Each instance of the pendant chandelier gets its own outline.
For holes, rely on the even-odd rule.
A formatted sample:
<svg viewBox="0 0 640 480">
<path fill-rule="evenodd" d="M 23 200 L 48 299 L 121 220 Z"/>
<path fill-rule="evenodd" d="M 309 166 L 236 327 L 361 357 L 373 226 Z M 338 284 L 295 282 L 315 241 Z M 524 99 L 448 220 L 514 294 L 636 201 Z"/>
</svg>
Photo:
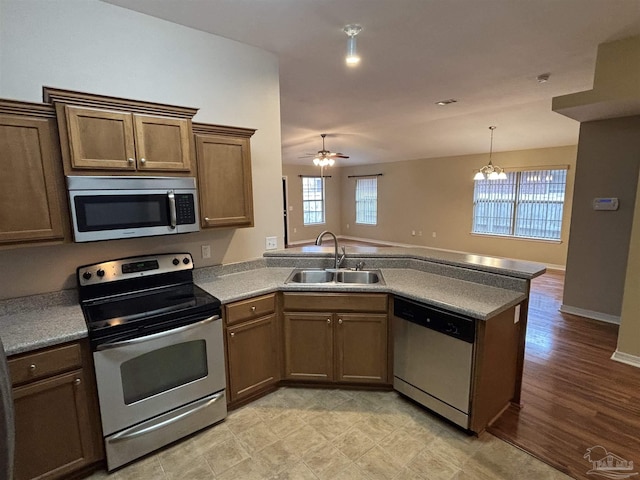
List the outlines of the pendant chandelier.
<svg viewBox="0 0 640 480">
<path fill-rule="evenodd" d="M 490 149 L 489 160 L 488 164 L 480 168 L 478 172 L 474 175 L 474 181 L 489 179 L 490 180 L 504 180 L 508 178 L 503 168 L 492 164 L 492 157 L 493 135 L 494 130 L 498 127 L 494 126 L 488 126 L 491 132 Z"/>
</svg>

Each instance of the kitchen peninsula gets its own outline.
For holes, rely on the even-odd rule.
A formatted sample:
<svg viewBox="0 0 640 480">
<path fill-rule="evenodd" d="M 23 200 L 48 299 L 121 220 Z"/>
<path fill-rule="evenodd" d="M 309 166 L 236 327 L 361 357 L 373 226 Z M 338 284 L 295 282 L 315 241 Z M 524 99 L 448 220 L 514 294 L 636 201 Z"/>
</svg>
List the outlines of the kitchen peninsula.
<svg viewBox="0 0 640 480">
<path fill-rule="evenodd" d="M 503 408 L 505 401 L 519 403 L 527 307 L 531 279 L 544 273 L 545 266 L 532 263 L 419 248 L 371 247 L 348 247 L 344 268 L 354 268 L 358 262 L 364 262 L 364 269 L 380 269 L 385 284 L 297 284 L 284 282 L 294 268 L 330 268 L 333 263 L 333 247 L 301 247 L 265 253 L 263 258 L 241 263 L 196 269 L 194 275 L 195 283 L 221 300 L 225 309 L 225 348 L 230 409 L 241 406 L 283 385 L 353 385 L 390 389 L 393 384 L 393 298 L 401 298 L 472 319 L 476 329 L 475 354 L 472 369 L 471 410 L 465 428 L 480 433 Z M 0 330 L 10 359 L 16 360 L 87 340 L 87 331 L 75 290 L 59 292 L 0 301 Z M 315 371 L 310 375 L 306 364 L 301 364 L 295 350 L 298 340 L 308 338 L 307 327 L 317 328 L 323 321 L 329 354 L 326 372 L 320 377 Z M 508 386 L 500 396 L 492 386 L 496 378 L 487 374 L 488 369 L 504 367 L 509 362 Z M 248 349 L 251 357 L 257 354 L 269 365 L 268 371 L 248 372 L 241 361 Z M 349 355 L 353 337 L 368 338 L 377 349 L 364 355 Z M 492 336 L 499 324 L 499 334 L 507 327 L 511 345 L 507 346 Z M 305 352 L 311 357 L 312 345 Z M 435 407 L 428 407 L 447 417 Z M 90 397 L 94 388 L 87 388 Z"/>
</svg>

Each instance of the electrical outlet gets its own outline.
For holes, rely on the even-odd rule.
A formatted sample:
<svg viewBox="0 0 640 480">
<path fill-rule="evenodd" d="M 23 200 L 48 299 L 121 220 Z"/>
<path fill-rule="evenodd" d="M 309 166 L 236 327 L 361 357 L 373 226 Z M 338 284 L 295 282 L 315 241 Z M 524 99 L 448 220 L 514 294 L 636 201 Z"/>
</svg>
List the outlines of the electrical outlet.
<svg viewBox="0 0 640 480">
<path fill-rule="evenodd" d="M 202 245 L 201 248 L 201 255 L 203 259 L 206 259 L 211 257 L 211 250 L 210 245 Z"/>
<path fill-rule="evenodd" d="M 436 233 L 434 230 L 432 233 L 432 238 L 436 238 Z"/>
<path fill-rule="evenodd" d="M 350 228 L 350 224 L 348 222 L 346 225 L 347 230 L 348 229 Z"/>
<path fill-rule="evenodd" d="M 294 228 L 293 231 L 293 233 L 297 233 L 297 228 Z"/>
<path fill-rule="evenodd" d="M 272 250 L 277 249 L 277 237 L 273 236 L 274 237 L 266 237 L 266 247 L 265 245 L 266 250 Z"/>
<path fill-rule="evenodd" d="M 411 236 L 415 236 L 416 235 L 416 231 L 414 230 L 411 231 Z"/>
<path fill-rule="evenodd" d="M 418 230 L 418 236 L 421 236 L 419 237 L 423 236 L 423 233 L 421 229 L 419 232 Z"/>
</svg>

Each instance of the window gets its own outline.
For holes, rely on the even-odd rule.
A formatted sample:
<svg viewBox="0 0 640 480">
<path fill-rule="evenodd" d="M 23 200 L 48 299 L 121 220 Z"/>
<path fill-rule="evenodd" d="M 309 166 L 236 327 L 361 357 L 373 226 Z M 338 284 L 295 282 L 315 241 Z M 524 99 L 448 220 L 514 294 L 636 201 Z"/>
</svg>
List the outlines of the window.
<svg viewBox="0 0 640 480">
<path fill-rule="evenodd" d="M 371 178 L 360 178 L 356 179 L 356 224 L 377 225 L 377 180 L 376 176 Z"/>
<path fill-rule="evenodd" d="M 567 169 L 508 172 L 506 180 L 481 180 L 475 182 L 472 233 L 555 240 L 560 240 L 567 173 Z"/>
<path fill-rule="evenodd" d="M 304 225 L 321 224 L 325 223 L 324 212 L 324 178 L 320 177 L 302 177 L 303 203 L 303 221 Z"/>
</svg>

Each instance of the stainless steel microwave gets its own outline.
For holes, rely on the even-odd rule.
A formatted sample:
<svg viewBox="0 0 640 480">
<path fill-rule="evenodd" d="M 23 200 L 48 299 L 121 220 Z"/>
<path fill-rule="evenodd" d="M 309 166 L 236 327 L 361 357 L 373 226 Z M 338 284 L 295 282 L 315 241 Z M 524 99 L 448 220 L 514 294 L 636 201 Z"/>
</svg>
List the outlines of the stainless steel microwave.
<svg viewBox="0 0 640 480">
<path fill-rule="evenodd" d="M 199 218 L 196 182 L 194 177 L 142 177 L 120 176 L 66 176 L 75 242 L 82 242 L 184 233 L 199 231 L 198 217 Z"/>
</svg>

